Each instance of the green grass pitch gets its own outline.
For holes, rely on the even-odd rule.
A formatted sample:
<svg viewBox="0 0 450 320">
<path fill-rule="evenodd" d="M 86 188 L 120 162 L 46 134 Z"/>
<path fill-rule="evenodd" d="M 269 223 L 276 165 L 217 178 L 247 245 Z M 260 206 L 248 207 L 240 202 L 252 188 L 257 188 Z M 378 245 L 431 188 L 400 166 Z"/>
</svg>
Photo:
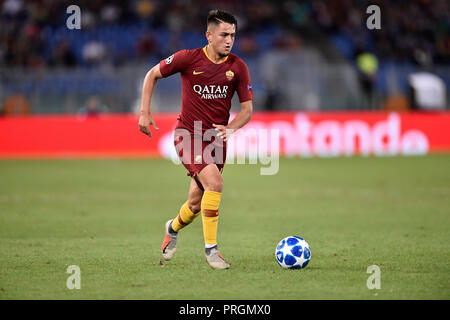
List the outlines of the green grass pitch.
<svg viewBox="0 0 450 320">
<path fill-rule="evenodd" d="M 278 175 L 260 176 L 260 165 L 227 165 L 224 171 L 224 190 L 221 203 L 218 239 L 221 252 L 232 264 L 231 270 L 214 271 L 205 263 L 201 218 L 180 232 L 178 250 L 173 260 L 160 266 L 160 249 L 165 221 L 177 215 L 179 207 L 186 200 L 189 180 L 183 167 L 166 160 L 137 159 L 81 160 L 0 160 L 0 299 L 269 299 L 450 299 L 450 155 L 431 155 L 422 157 L 281 159 Z M 278 266 L 274 256 L 275 245 L 287 235 L 299 235 L 309 242 L 312 253 L 311 262 L 305 270 L 284 270 Z M 68 290 L 66 268 L 75 264 L 81 269 L 81 289 Z M 366 285 L 369 265 L 379 265 L 381 272 L 381 289 L 369 290 Z"/>
</svg>

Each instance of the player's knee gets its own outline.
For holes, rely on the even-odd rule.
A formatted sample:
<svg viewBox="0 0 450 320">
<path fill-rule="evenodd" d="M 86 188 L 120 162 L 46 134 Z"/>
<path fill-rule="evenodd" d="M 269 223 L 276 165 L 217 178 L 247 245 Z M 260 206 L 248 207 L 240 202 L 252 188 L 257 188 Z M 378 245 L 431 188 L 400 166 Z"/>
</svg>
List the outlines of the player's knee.
<svg viewBox="0 0 450 320">
<path fill-rule="evenodd" d="M 201 211 L 201 202 L 199 201 L 195 202 L 189 202 L 188 205 L 190 210 L 195 214 L 196 214 Z"/>
<path fill-rule="evenodd" d="M 222 192 L 223 186 L 223 180 L 221 176 L 211 181 L 208 181 L 207 186 L 206 184 L 205 190 L 213 191 L 218 192 Z"/>
</svg>

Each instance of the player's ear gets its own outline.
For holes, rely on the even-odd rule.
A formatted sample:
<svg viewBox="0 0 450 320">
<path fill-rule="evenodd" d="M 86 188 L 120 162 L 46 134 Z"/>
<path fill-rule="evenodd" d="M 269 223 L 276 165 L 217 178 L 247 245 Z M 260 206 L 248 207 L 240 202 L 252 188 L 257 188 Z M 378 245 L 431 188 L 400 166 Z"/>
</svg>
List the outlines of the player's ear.
<svg viewBox="0 0 450 320">
<path fill-rule="evenodd" d="M 212 34 L 210 30 L 207 30 L 205 34 L 209 44 L 210 43 L 212 42 Z"/>
</svg>

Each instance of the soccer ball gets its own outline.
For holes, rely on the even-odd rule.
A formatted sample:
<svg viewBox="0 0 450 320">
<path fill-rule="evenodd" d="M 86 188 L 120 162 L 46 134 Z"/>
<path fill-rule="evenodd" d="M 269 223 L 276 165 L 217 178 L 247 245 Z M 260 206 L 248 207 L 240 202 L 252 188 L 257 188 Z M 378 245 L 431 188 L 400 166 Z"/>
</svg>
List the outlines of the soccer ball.
<svg viewBox="0 0 450 320">
<path fill-rule="evenodd" d="M 299 237 L 295 236 L 288 236 L 280 241 L 277 246 L 275 252 L 276 259 L 278 263 L 282 268 L 287 269 L 300 269 L 305 268 L 308 264 L 311 257 L 311 253 L 310 248 L 307 242 L 303 239 Z"/>
</svg>

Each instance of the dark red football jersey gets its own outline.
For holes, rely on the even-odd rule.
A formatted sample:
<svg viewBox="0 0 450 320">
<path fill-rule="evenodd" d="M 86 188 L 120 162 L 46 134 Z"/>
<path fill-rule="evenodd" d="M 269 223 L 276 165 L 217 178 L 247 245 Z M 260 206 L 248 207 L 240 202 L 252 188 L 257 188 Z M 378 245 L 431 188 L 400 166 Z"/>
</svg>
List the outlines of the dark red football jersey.
<svg viewBox="0 0 450 320">
<path fill-rule="evenodd" d="M 253 92 L 248 68 L 244 61 L 234 54 L 230 53 L 226 60 L 220 64 L 216 64 L 207 56 L 206 47 L 189 50 L 182 50 L 160 62 L 160 71 L 163 77 L 167 77 L 178 72 L 181 74 L 182 86 L 182 97 L 181 112 L 178 118 L 177 128 L 184 128 L 194 133 L 194 121 L 201 121 L 203 131 L 213 128 L 213 124 L 227 125 L 229 120 L 231 104 L 231 101 L 235 91 L 237 91 L 240 103 L 253 99 Z"/>
</svg>

